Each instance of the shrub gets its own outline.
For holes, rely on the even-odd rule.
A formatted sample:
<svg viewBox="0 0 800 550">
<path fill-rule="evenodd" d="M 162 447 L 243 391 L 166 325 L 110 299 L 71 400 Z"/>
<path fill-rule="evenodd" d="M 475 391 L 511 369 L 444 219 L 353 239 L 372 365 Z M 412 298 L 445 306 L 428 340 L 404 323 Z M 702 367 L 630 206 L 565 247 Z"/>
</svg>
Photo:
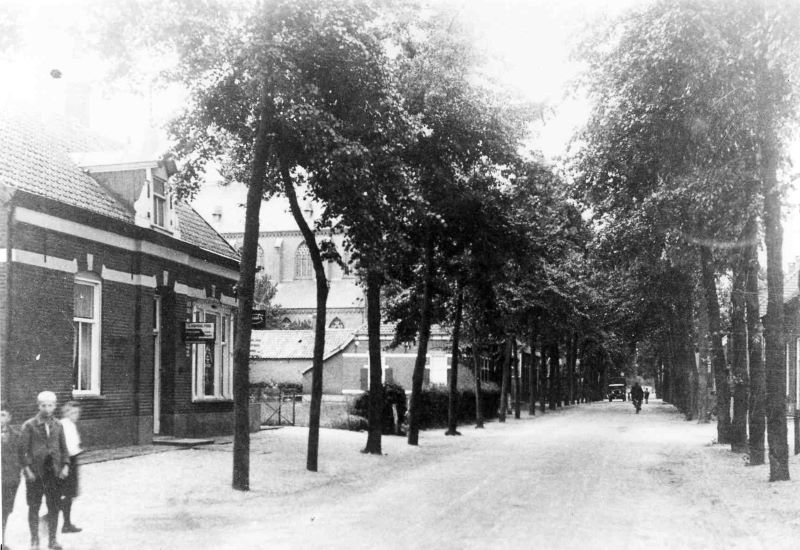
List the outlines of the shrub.
<svg viewBox="0 0 800 550">
<path fill-rule="evenodd" d="M 384 404 L 382 414 L 382 434 L 395 434 L 394 425 L 394 416 L 392 406 L 396 405 L 399 423 L 402 424 L 404 420 L 406 412 L 406 399 L 405 390 L 399 385 L 391 383 L 383 385 L 384 395 Z M 357 416 L 368 418 L 369 403 L 369 392 L 365 392 L 356 399 L 352 406 L 352 413 Z"/>
<path fill-rule="evenodd" d="M 425 429 L 446 427 L 448 422 L 449 398 L 449 388 L 443 385 L 434 385 L 422 391 L 420 410 L 420 428 Z M 475 394 L 473 389 L 462 389 L 458 391 L 457 412 L 457 419 L 459 423 L 467 423 L 474 422 L 476 418 Z M 500 390 L 495 383 L 484 383 L 482 387 L 482 406 L 485 419 L 496 417 L 500 401 Z"/>
</svg>

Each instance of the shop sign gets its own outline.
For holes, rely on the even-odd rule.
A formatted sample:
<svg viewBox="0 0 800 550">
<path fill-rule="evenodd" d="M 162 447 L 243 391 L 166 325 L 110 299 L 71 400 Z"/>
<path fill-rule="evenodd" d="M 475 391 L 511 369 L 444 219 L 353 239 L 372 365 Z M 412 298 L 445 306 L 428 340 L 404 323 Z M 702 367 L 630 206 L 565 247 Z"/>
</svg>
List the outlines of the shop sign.
<svg viewBox="0 0 800 550">
<path fill-rule="evenodd" d="M 216 324 L 212 322 L 211 323 L 201 322 L 184 322 L 183 331 L 183 338 L 184 342 L 215 342 L 215 332 Z"/>
</svg>

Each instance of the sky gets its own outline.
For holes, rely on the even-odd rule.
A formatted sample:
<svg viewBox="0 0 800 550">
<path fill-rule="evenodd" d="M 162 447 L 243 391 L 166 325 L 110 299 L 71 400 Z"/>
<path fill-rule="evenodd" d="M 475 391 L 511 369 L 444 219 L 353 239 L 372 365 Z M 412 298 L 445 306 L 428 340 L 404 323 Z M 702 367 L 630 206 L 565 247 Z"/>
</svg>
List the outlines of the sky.
<svg viewBox="0 0 800 550">
<path fill-rule="evenodd" d="M 583 31 L 604 19 L 615 17 L 627 9 L 645 4 L 650 0 L 431 0 L 441 5 L 472 33 L 478 47 L 486 56 L 486 74 L 521 98 L 547 104 L 546 122 L 536 128 L 529 145 L 542 151 L 546 158 L 556 161 L 564 154 L 570 138 L 588 115 L 588 104 L 575 90 L 574 80 L 581 67 L 570 56 Z M 76 47 L 75 33 L 93 32 L 87 25 L 87 8 L 93 0 L 2 0 L 6 5 L 21 6 L 24 14 L 17 29 L 23 44 L 22 53 L 0 61 L 0 100 L 9 97 L 24 98 L 36 104 L 40 110 L 63 111 L 68 90 L 83 87 L 90 97 L 87 123 L 95 129 L 132 146 L 144 143 L 165 145 L 162 132 L 152 132 L 146 123 L 150 122 L 157 127 L 179 112 L 182 102 L 181 90 L 158 91 L 153 97 L 112 92 L 103 83 L 104 70 L 100 58 L 88 56 Z M 800 195 L 800 191 L 791 194 L 786 206 L 785 261 L 800 255 Z M 198 209 L 208 218 L 218 197 L 212 194 L 209 204 L 197 204 Z M 54 67 L 64 74 L 58 81 L 49 76 Z M 800 159 L 800 146 L 795 145 L 795 158 Z"/>
</svg>

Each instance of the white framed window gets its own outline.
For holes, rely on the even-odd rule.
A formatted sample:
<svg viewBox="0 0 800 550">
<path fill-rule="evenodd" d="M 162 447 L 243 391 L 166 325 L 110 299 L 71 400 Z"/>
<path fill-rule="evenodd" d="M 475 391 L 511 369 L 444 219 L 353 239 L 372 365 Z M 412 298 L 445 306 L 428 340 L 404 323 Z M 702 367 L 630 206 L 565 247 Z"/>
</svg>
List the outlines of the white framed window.
<svg viewBox="0 0 800 550">
<path fill-rule="evenodd" d="M 195 322 L 210 323 L 214 325 L 215 338 L 213 342 L 191 343 L 192 391 L 193 401 L 212 400 L 232 400 L 233 340 L 233 329 L 234 317 L 230 308 L 226 308 L 216 304 L 194 304 L 191 318 Z"/>
<path fill-rule="evenodd" d="M 311 279 L 313 276 L 313 266 L 309 249 L 305 242 L 299 245 L 295 254 L 295 279 Z"/>
<path fill-rule="evenodd" d="M 91 275 L 75 276 L 73 299 L 73 327 L 74 331 L 73 346 L 73 394 L 82 395 L 100 395 L 101 365 L 100 342 L 101 338 L 101 283 L 99 279 Z"/>
<path fill-rule="evenodd" d="M 796 338 L 795 365 L 795 390 L 796 394 L 795 401 L 795 406 L 800 408 L 800 338 Z"/>
<path fill-rule="evenodd" d="M 790 345 L 788 341 L 785 346 L 785 360 L 786 382 L 786 394 L 787 400 L 791 397 L 790 378 L 791 367 L 790 362 Z"/>
<path fill-rule="evenodd" d="M 152 221 L 154 225 L 162 228 L 166 228 L 167 200 L 165 188 L 165 181 L 153 175 L 153 216 Z"/>
<path fill-rule="evenodd" d="M 480 370 L 480 374 L 481 380 L 486 382 L 490 381 L 491 374 L 490 363 L 490 359 L 484 355 L 479 357 Z"/>
</svg>

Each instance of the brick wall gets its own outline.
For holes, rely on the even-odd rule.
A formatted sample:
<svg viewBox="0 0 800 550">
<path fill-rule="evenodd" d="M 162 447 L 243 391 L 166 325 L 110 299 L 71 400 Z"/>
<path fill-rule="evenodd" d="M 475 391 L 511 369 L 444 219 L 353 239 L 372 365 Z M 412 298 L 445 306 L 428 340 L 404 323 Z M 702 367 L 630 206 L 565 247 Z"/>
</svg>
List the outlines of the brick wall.
<svg viewBox="0 0 800 550">
<path fill-rule="evenodd" d="M 231 296 L 234 281 L 167 260 L 24 224 L 15 224 L 14 229 L 14 248 L 66 260 L 76 259 L 80 272 L 90 271 L 99 276 L 103 266 L 118 271 L 157 277 L 159 289 L 107 280 L 102 281 L 101 396 L 82 398 L 84 439 L 87 445 L 128 444 L 148 441 L 152 434 L 154 393 L 153 298 L 156 291 L 162 296 L 162 421 L 168 416 L 164 428 L 183 426 L 181 435 L 215 433 L 230 425 L 232 402 L 193 403 L 191 399 L 191 367 L 181 335 L 181 324 L 186 318 L 187 297 L 174 292 L 175 280 L 191 287 Z M 74 274 L 15 262 L 12 269 L 10 310 L 12 317 L 8 347 L 10 359 L 3 367 L 3 387 L 17 423 L 36 413 L 36 393 L 45 389 L 56 391 L 60 404 L 72 398 L 73 316 Z M 5 264 L 0 262 L 0 290 L 5 301 Z M 164 286 L 164 270 L 170 273 Z M 93 256 L 91 266 L 86 254 Z"/>
</svg>

